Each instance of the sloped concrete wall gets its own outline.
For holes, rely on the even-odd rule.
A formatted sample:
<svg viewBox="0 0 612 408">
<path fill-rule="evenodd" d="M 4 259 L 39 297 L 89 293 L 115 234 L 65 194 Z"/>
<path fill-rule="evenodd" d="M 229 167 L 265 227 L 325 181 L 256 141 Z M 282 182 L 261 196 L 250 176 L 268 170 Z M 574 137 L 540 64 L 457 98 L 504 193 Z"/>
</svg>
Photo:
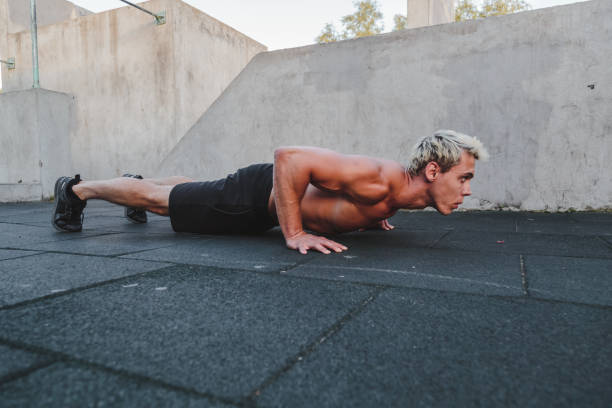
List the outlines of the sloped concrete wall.
<svg viewBox="0 0 612 408">
<path fill-rule="evenodd" d="M 75 5 L 69 1 L 61 0 L 37 0 L 36 4 L 37 16 L 37 24 L 39 27 L 64 21 L 70 19 L 92 14 L 90 11 Z M 30 1 L 18 0 L 0 0 L 0 2 L 7 3 L 8 33 L 15 33 L 26 30 L 30 30 Z"/>
<path fill-rule="evenodd" d="M 70 139 L 75 130 L 75 101 L 71 95 L 40 89 L 31 89 L 0 94 L 0 167 L 0 202 L 41 200 L 53 195 L 55 181 L 59 175 L 66 175 L 71 171 L 70 158 Z"/>
<path fill-rule="evenodd" d="M 126 171 L 150 175 L 172 148 L 256 53 L 267 49 L 262 45 L 188 5 L 176 0 L 156 0 L 141 4 L 153 12 L 166 11 L 167 24 L 155 26 L 153 17 L 134 8 L 126 7 L 40 27 L 39 32 L 40 83 L 42 87 L 72 94 L 76 97 L 77 128 L 71 141 L 73 171 L 81 173 L 84 178 L 105 178 L 118 176 Z M 8 54 L 15 56 L 17 69 L 3 71 L 3 86 L 5 91 L 31 88 L 32 79 L 30 33 L 8 34 Z"/>
<path fill-rule="evenodd" d="M 464 202 L 467 208 L 517 208 L 535 210 L 610 208 L 612 201 L 612 97 L 612 1 L 599 0 L 589 2 L 467 22 L 409 30 L 344 42 L 271 52 L 258 55 L 180 142 L 160 167 L 158 174 L 182 174 L 199 178 L 220 178 L 237 167 L 260 161 L 271 161 L 273 149 L 281 145 L 318 145 L 344 152 L 386 157 L 405 163 L 412 146 L 418 138 L 441 128 L 453 129 L 477 136 L 486 144 L 492 157 L 489 163 L 478 163 L 472 198 Z"/>
</svg>

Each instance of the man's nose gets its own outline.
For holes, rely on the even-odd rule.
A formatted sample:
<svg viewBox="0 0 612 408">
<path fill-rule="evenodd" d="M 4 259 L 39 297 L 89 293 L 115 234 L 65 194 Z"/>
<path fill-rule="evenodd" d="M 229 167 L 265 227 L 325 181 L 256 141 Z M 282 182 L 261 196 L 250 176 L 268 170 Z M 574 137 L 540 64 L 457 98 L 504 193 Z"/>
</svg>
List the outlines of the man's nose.
<svg viewBox="0 0 612 408">
<path fill-rule="evenodd" d="M 466 196 L 470 196 L 471 194 L 471 188 L 469 182 L 467 183 L 465 183 L 464 188 L 463 195 Z"/>
</svg>

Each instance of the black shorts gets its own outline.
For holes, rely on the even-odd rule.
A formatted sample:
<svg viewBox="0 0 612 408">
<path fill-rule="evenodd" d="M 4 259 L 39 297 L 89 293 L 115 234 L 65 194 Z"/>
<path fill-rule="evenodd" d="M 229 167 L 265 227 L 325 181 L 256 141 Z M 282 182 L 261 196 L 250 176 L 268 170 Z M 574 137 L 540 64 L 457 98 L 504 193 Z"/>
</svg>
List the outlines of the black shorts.
<svg viewBox="0 0 612 408">
<path fill-rule="evenodd" d="M 176 185 L 170 192 L 169 201 L 169 213 L 172 226 L 175 232 L 191 232 L 209 234 L 255 233 L 263 232 L 278 225 L 268 211 L 268 203 L 273 184 L 273 164 L 256 164 L 241 169 L 223 179 L 205 182 L 191 182 Z"/>
</svg>

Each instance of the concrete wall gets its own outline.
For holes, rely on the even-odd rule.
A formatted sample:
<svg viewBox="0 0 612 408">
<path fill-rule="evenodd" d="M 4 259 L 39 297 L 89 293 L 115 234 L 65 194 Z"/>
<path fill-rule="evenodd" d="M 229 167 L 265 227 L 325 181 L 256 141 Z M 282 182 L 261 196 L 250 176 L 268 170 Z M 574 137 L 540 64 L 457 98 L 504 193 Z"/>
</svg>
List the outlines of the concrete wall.
<svg viewBox="0 0 612 408">
<path fill-rule="evenodd" d="M 71 140 L 73 170 L 88 178 L 103 178 L 117 176 L 127 171 L 149 175 L 180 139 L 254 55 L 264 50 L 264 46 L 190 6 L 176 0 L 157 0 L 143 3 L 144 7 L 154 12 L 166 11 L 166 25 L 155 25 L 153 17 L 134 8 L 126 7 L 45 26 L 39 28 L 40 83 L 42 87 L 72 94 L 77 100 L 76 111 L 77 127 Z M 17 70 L 3 70 L 3 86 L 5 91 L 31 88 L 32 82 L 30 32 L 8 34 L 8 54 L 16 57 Z"/>
<path fill-rule="evenodd" d="M 406 28 L 414 28 L 449 23 L 454 21 L 454 6 L 455 0 L 407 0 L 407 13 Z"/>
<path fill-rule="evenodd" d="M 535 210 L 610 208 L 612 201 L 612 92 L 612 1 L 600 0 L 481 20 L 408 30 L 368 38 L 259 54 L 189 132 L 164 161 L 158 174 L 181 174 L 201 178 L 221 177 L 240 166 L 259 161 L 271 161 L 274 147 L 292 144 L 325 146 L 344 152 L 387 157 L 404 163 L 416 139 L 441 128 L 449 128 L 478 136 L 488 148 L 492 157 L 491 162 L 478 164 L 472 198 L 465 202 L 467 208 L 517 208 Z"/>
<path fill-rule="evenodd" d="M 0 94 L 0 169 L 0 202 L 15 201 L 28 201 L 44 199 L 53 195 L 54 183 L 58 176 L 70 173 L 70 139 L 75 130 L 75 99 L 70 95 L 39 89 L 27 90 Z"/>
<path fill-rule="evenodd" d="M 75 5 L 69 1 L 61 0 L 37 0 L 36 4 L 37 16 L 37 26 L 39 27 L 64 21 L 70 19 L 81 17 L 92 13 L 85 9 Z M 26 30 L 30 30 L 30 1 L 24 0 L 0 0 L 2 2 L 6 4 L 7 10 L 7 21 L 8 33 L 15 33 Z"/>
</svg>

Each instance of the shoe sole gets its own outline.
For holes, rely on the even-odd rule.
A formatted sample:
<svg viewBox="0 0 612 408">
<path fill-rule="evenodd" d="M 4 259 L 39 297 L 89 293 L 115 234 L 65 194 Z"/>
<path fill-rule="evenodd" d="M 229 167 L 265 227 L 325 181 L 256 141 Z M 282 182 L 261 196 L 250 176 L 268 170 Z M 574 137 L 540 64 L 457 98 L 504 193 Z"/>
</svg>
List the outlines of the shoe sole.
<svg viewBox="0 0 612 408">
<path fill-rule="evenodd" d="M 128 216 L 128 210 L 132 209 L 133 210 L 139 210 L 131 207 L 127 207 L 125 208 L 124 209 L 124 215 L 131 223 L 138 224 L 143 224 L 147 223 L 147 219 L 143 222 L 138 221 Z"/>
<path fill-rule="evenodd" d="M 58 178 L 58 179 L 55 184 L 54 190 L 55 208 L 51 218 L 51 223 L 52 225 L 57 231 L 62 232 L 68 232 L 68 231 L 58 227 L 55 223 L 55 218 L 58 211 L 59 201 L 58 196 L 59 198 L 58 191 L 58 186 L 59 188 L 61 178 Z"/>
<path fill-rule="evenodd" d="M 55 185 L 54 190 L 54 198 L 56 203 L 55 205 L 55 209 L 52 215 L 51 219 L 51 223 L 54 228 L 55 229 L 60 232 L 78 232 L 82 231 L 82 227 L 78 230 L 72 231 L 60 228 L 55 223 L 55 217 L 58 211 L 59 201 L 58 196 L 59 198 L 59 186 L 61 185 L 60 180 L 63 178 L 58 178 Z"/>
</svg>

